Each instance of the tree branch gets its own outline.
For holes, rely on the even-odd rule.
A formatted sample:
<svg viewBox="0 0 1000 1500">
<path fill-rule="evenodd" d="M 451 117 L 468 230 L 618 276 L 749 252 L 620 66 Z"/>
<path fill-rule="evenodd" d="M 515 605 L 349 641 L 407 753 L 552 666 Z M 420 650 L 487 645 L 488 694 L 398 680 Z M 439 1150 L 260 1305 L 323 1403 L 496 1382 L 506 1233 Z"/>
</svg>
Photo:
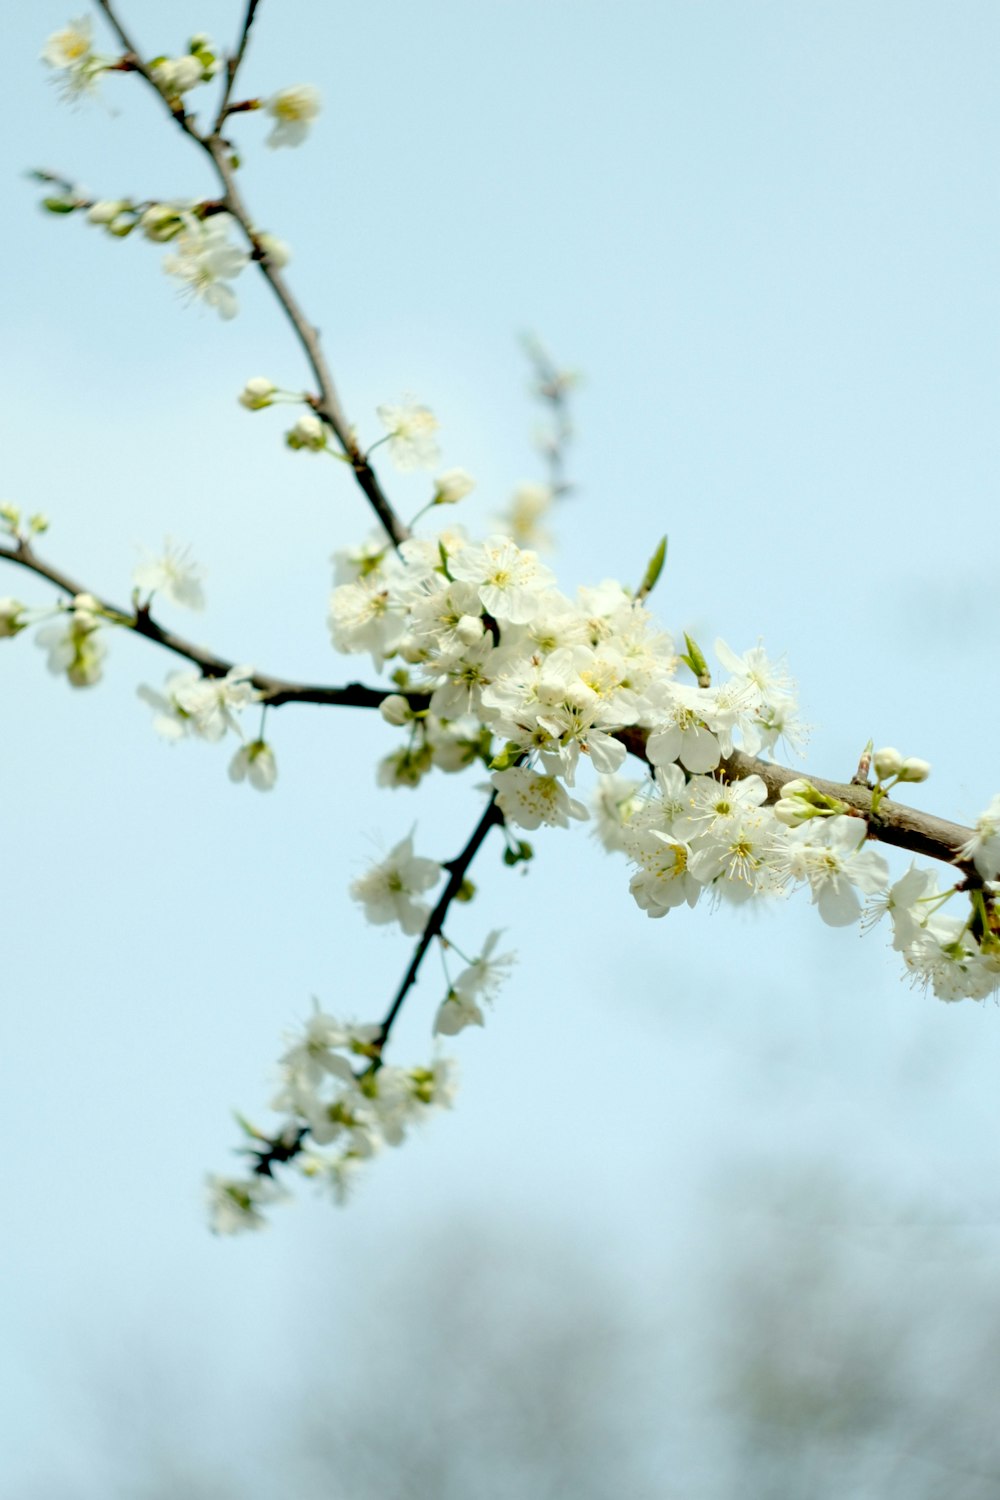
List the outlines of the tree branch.
<svg viewBox="0 0 1000 1500">
<path fill-rule="evenodd" d="M 504 819 L 494 793 L 461 852 L 443 866 L 449 873 L 448 881 L 432 912 L 416 945 L 412 959 L 381 1025 L 377 1036 L 371 1045 L 374 1057 L 369 1070 L 377 1069 L 394 1023 L 410 991 L 416 982 L 423 961 L 435 937 L 440 936 L 451 905 L 458 897 L 470 866 L 492 827 L 503 825 Z M 299 1126 L 291 1136 L 280 1133 L 272 1137 L 261 1136 L 262 1147 L 253 1151 L 253 1175 L 272 1176 L 273 1165 L 287 1163 L 303 1151 L 309 1134 L 309 1126 Z"/>
<path fill-rule="evenodd" d="M 247 47 L 250 32 L 260 0 L 248 0 L 247 10 L 236 51 L 227 58 L 226 69 L 226 80 L 212 134 L 218 133 L 226 117 L 237 74 L 242 63 Z"/>
<path fill-rule="evenodd" d="M 20 566 L 54 584 L 69 595 L 88 594 L 97 601 L 102 612 L 113 618 L 114 623 L 135 633 L 192 663 L 207 677 L 223 677 L 238 664 L 213 653 L 162 627 L 151 618 L 148 609 L 141 608 L 136 612 L 127 611 L 95 594 L 65 573 L 40 559 L 26 542 L 21 541 L 15 551 L 0 546 L 0 559 Z M 261 694 L 263 704 L 274 708 L 293 702 L 377 709 L 389 692 L 389 688 L 371 688 L 355 682 L 342 687 L 303 684 L 263 673 L 253 673 L 248 680 Z M 425 708 L 429 701 L 429 693 L 404 693 L 414 710 Z"/>
<path fill-rule="evenodd" d="M 221 205 L 240 225 L 253 251 L 254 260 L 275 294 L 298 339 L 318 387 L 318 395 L 311 403 L 317 415 L 328 425 L 352 467 L 356 480 L 396 549 L 409 536 L 409 530 L 396 513 L 358 442 L 341 406 L 339 397 L 322 349 L 318 330 L 308 321 L 279 271 L 271 265 L 236 184 L 230 144 L 220 135 L 218 121 L 209 136 L 200 134 L 180 103 L 173 107 L 142 60 L 134 43 L 118 19 L 110 0 L 94 0 L 124 46 L 131 69 L 143 76 L 181 129 L 206 152 L 213 164 L 223 191 Z M 253 18 L 254 4 L 250 3 L 241 46 L 246 47 L 246 33 Z"/>
<path fill-rule="evenodd" d="M 432 912 L 417 944 L 409 967 L 382 1023 L 374 1045 L 380 1053 L 387 1041 L 392 1027 L 409 991 L 416 982 L 422 962 L 433 939 L 441 934 L 450 906 L 459 894 L 471 863 L 485 840 L 491 827 L 502 825 L 505 820 L 493 793 L 480 819 L 460 854 L 443 866 L 449 873 L 448 881 Z"/>
<path fill-rule="evenodd" d="M 782 787 L 791 780 L 804 777 L 821 792 L 840 800 L 864 817 L 868 825 L 868 838 L 956 866 L 963 872 L 972 884 L 982 885 L 973 863 L 959 857 L 959 851 L 973 836 L 973 830 L 893 801 L 887 794 L 880 799 L 876 812 L 872 811 L 872 789 L 854 782 L 838 783 L 735 751 L 722 761 L 716 774 L 735 781 L 757 774 L 767 787 L 767 802 L 772 805 L 780 796 Z M 649 765 L 646 749 L 647 730 L 629 727 L 616 735 L 629 752 Z"/>
</svg>

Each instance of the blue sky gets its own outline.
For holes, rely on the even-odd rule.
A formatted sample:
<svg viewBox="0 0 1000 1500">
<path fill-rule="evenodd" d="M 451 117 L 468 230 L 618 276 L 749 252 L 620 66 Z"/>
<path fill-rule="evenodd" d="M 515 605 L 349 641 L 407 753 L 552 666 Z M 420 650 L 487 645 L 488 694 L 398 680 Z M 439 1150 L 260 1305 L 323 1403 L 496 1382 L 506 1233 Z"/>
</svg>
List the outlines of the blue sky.
<svg viewBox="0 0 1000 1500">
<path fill-rule="evenodd" d="M 264 0 L 243 80 L 247 93 L 314 81 L 326 107 L 301 150 L 264 152 L 262 119 L 241 120 L 246 194 L 260 222 L 293 244 L 292 283 L 319 327 L 348 412 L 371 442 L 375 405 L 413 391 L 441 417 L 446 461 L 478 476 L 464 519 L 476 530 L 537 467 L 519 332 L 530 328 L 583 377 L 556 568 L 564 588 L 614 575 L 635 582 L 664 530 L 671 550 L 656 602 L 667 627 L 787 654 L 813 731 L 806 768 L 847 779 L 868 736 L 934 763 L 919 805 L 968 823 L 998 788 L 995 647 L 999 12 L 993 4 L 498 1 L 350 6 Z M 237 1144 L 229 1110 L 262 1111 L 282 1037 L 318 994 L 330 1010 L 378 1017 L 408 958 L 407 940 L 365 926 L 345 887 L 416 822 L 422 849 L 447 858 L 476 818 L 475 778 L 379 794 L 371 767 L 392 736 L 374 717 L 291 706 L 271 719 L 282 779 L 270 798 L 228 784 L 225 748 L 158 743 L 134 688 L 171 670 L 144 642 L 116 639 L 102 685 L 72 694 L 26 637 L 0 644 L 5 1016 L 1 1066 L 6 1112 L 3 1353 L 16 1414 L 10 1495 L 41 1474 L 73 1500 L 104 1492 L 102 1440 L 77 1396 L 81 1369 L 106 1368 L 122 1346 L 199 1375 L 205 1391 L 190 1439 L 209 1456 L 253 1441 L 248 1410 L 291 1377 L 311 1298 L 343 1322 L 374 1257 L 412 1275 L 398 1238 L 500 1222 L 519 1245 L 565 1235 L 639 1305 L 646 1279 L 668 1276 L 718 1232 L 720 1182 L 832 1160 L 882 1200 L 932 1201 L 997 1250 L 995 1090 L 1000 1047 L 994 1007 L 943 1006 L 902 985 L 882 935 L 828 932 L 802 897 L 758 916 L 700 910 L 649 923 L 629 899 L 625 874 L 581 829 L 537 838 L 538 860 L 525 878 L 485 859 L 479 899 L 459 918 L 470 946 L 501 924 L 521 961 L 485 1032 L 458 1039 L 463 1084 L 455 1112 L 376 1165 L 344 1213 L 302 1194 L 266 1234 L 232 1244 L 206 1235 L 199 1186 Z M 283 450 L 281 412 L 245 413 L 234 397 L 251 374 L 297 386 L 302 362 L 264 287 L 243 276 L 236 322 L 180 304 L 156 248 L 38 213 L 25 167 L 60 169 L 100 196 L 205 193 L 205 168 L 131 79 L 109 79 L 101 107 L 62 107 L 36 54 L 67 13 L 46 1 L 9 17 L 2 98 L 7 240 L 4 496 L 52 516 L 44 554 L 100 592 L 124 600 L 139 545 L 181 538 L 207 566 L 209 612 L 170 622 L 227 655 L 285 675 L 337 682 L 360 672 L 332 655 L 324 623 L 331 551 L 368 533 L 363 504 L 337 466 Z M 148 52 L 179 50 L 190 31 L 232 37 L 238 6 L 184 1 L 123 10 Z M 430 985 L 410 998 L 397 1056 L 424 1057 L 436 996 Z M 421 504 L 419 481 L 389 478 L 404 514 Z M 0 591 L 46 602 L 46 588 L 7 574 Z"/>
</svg>

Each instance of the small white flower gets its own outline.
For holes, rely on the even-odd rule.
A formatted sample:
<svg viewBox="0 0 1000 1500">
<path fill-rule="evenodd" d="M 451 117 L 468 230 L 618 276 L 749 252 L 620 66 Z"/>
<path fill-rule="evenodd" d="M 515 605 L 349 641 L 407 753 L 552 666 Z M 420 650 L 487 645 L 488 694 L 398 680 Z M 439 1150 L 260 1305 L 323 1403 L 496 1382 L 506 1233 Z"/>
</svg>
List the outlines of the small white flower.
<svg viewBox="0 0 1000 1500">
<path fill-rule="evenodd" d="M 249 263 L 249 254 L 228 242 L 228 233 L 234 222 L 229 214 L 216 214 L 203 221 L 186 212 L 183 216 L 184 227 L 174 241 L 175 249 L 163 259 L 164 269 L 184 282 L 190 298 L 199 298 L 215 308 L 224 320 L 232 319 L 238 311 L 238 301 L 228 283 Z"/>
<path fill-rule="evenodd" d="M 92 18 L 86 15 L 68 23 L 66 27 L 49 35 L 41 54 L 41 60 L 53 68 L 62 69 L 76 67 L 92 50 Z"/>
<path fill-rule="evenodd" d="M 271 746 L 261 739 L 257 739 L 242 746 L 235 754 L 230 764 L 228 773 L 231 781 L 237 783 L 247 780 L 251 786 L 260 791 L 267 791 L 273 788 L 277 779 L 277 769 L 275 757 Z"/>
<path fill-rule="evenodd" d="M 350 885 L 350 896 L 364 906 L 367 920 L 377 925 L 398 921 L 404 933 L 414 936 L 424 929 L 429 913 L 426 903 L 414 901 L 414 896 L 433 887 L 440 878 L 441 868 L 436 862 L 413 854 L 412 834 L 395 846 L 384 860 Z"/>
<path fill-rule="evenodd" d="M 67 26 L 49 36 L 40 55 L 42 61 L 62 75 L 58 81 L 64 97 L 71 101 L 80 100 L 84 95 L 96 93 L 100 74 L 104 69 L 106 61 L 92 51 L 92 19 L 88 16 L 84 16 L 70 22 Z"/>
<path fill-rule="evenodd" d="M 583 804 L 569 797 L 565 787 L 553 776 L 540 775 L 526 767 L 515 767 L 493 773 L 491 779 L 497 793 L 497 801 L 505 817 L 511 822 L 528 830 L 535 829 L 542 825 L 568 827 L 570 819 L 587 820 L 589 813 Z"/>
<path fill-rule="evenodd" d="M 248 679 L 252 676 L 252 668 L 245 666 L 235 666 L 223 677 L 197 677 L 175 687 L 173 695 L 177 707 L 190 719 L 193 732 L 212 743 L 223 737 L 227 729 L 240 733 L 235 713 L 259 700 L 260 695 Z"/>
<path fill-rule="evenodd" d="M 440 453 L 433 435 L 438 429 L 440 424 L 429 408 L 411 400 L 399 405 L 382 405 L 377 408 L 377 415 L 389 434 L 389 450 L 393 463 L 402 471 L 434 467 L 439 461 Z"/>
<path fill-rule="evenodd" d="M 47 669 L 55 675 L 65 674 L 70 685 L 77 687 L 93 686 L 100 679 L 106 646 L 100 632 L 100 604 L 92 595 L 82 593 L 75 596 L 68 622 L 54 624 L 38 632 L 34 640 L 38 646 L 48 651 Z"/>
<path fill-rule="evenodd" d="M 973 861 L 982 879 L 991 880 L 1000 877 L 1000 793 L 997 793 L 976 821 L 973 837 L 958 851 L 961 858 Z"/>
<path fill-rule="evenodd" d="M 260 1209 L 288 1196 L 270 1176 L 255 1174 L 241 1180 L 212 1175 L 207 1180 L 210 1226 L 214 1233 L 227 1234 L 266 1227 L 267 1221 Z"/>
<path fill-rule="evenodd" d="M 455 990 L 451 990 L 439 1007 L 435 1017 L 433 1028 L 433 1035 L 453 1036 L 458 1034 L 468 1026 L 475 1025 L 482 1027 L 485 1023 L 482 1010 L 473 998 L 460 996 Z"/>
<path fill-rule="evenodd" d="M 554 544 L 553 536 L 542 523 L 553 507 L 553 493 L 550 486 L 537 483 L 523 483 L 515 489 L 508 508 L 498 518 L 501 529 L 519 546 L 550 550 Z"/>
<path fill-rule="evenodd" d="M 502 934 L 501 930 L 493 930 L 488 935 L 481 954 L 464 969 L 454 983 L 453 990 L 463 1000 L 472 1002 L 481 998 L 491 1003 L 507 977 L 516 957 L 512 951 L 493 957 L 495 948 Z"/>
<path fill-rule="evenodd" d="M 137 695 L 154 710 L 153 728 L 158 735 L 171 742 L 175 742 L 187 736 L 194 728 L 192 718 L 177 702 L 177 692 L 197 684 L 201 676 L 196 672 L 179 672 L 169 675 L 166 684 L 166 693 L 162 694 L 142 683 L 137 689 Z"/>
<path fill-rule="evenodd" d="M 795 879 L 808 881 L 821 918 L 830 926 L 850 925 L 861 916 L 861 905 L 855 887 L 867 893 L 879 892 L 887 885 L 889 872 L 886 859 L 866 844 L 867 829 L 864 820 L 844 815 L 812 820 L 788 831 L 785 843 L 788 873 Z"/>
<path fill-rule="evenodd" d="M 521 550 L 507 537 L 495 534 L 480 546 L 466 546 L 449 559 L 449 568 L 454 578 L 475 584 L 483 607 L 496 620 L 513 624 L 527 624 L 539 610 L 539 596 L 554 584 L 554 575 L 538 559 L 534 552 Z"/>
<path fill-rule="evenodd" d="M 164 595 L 175 603 L 194 610 L 203 610 L 205 601 L 202 586 L 203 570 L 191 559 L 189 549 L 180 548 L 167 537 L 162 554 L 150 557 L 133 570 L 133 580 L 137 588 L 152 596 L 155 592 Z"/>
<path fill-rule="evenodd" d="M 434 504 L 438 505 L 458 503 L 475 488 L 475 480 L 463 468 L 453 468 L 439 475 L 435 482 Z"/>
<path fill-rule="evenodd" d="M 273 149 L 296 146 L 304 140 L 313 122 L 320 112 L 321 102 L 320 92 L 315 86 L 305 84 L 284 89 L 271 96 L 266 105 L 267 112 L 276 121 L 264 143 Z"/>
</svg>

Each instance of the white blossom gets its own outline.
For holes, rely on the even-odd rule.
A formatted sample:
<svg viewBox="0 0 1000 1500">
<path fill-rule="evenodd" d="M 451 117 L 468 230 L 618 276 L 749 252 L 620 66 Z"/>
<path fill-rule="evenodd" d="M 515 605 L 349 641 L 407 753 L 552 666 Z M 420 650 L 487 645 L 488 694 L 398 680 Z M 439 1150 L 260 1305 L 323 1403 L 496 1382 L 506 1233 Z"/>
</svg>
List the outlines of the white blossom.
<svg viewBox="0 0 1000 1500">
<path fill-rule="evenodd" d="M 959 851 L 961 859 L 972 860 L 981 877 L 986 880 L 994 880 L 1000 877 L 1000 793 L 997 793 L 974 824 L 974 834 Z"/>
<path fill-rule="evenodd" d="M 280 90 L 268 99 L 266 109 L 275 122 L 270 133 L 265 139 L 265 144 L 273 149 L 297 146 L 305 139 L 313 122 L 320 112 L 321 98 L 319 90 L 313 85 L 303 84 Z"/>
<path fill-rule="evenodd" d="M 497 801 L 507 820 L 528 830 L 535 829 L 542 825 L 568 827 L 570 819 L 586 820 L 589 815 L 584 805 L 568 796 L 566 790 L 554 776 L 541 775 L 526 767 L 514 767 L 492 773 L 491 779 L 497 793 Z"/>
<path fill-rule="evenodd" d="M 416 403 L 411 399 L 398 405 L 382 404 L 377 409 L 377 415 L 389 434 L 389 453 L 394 464 L 401 472 L 421 468 L 434 468 L 441 456 L 433 435 L 441 425 L 428 407 Z"/>
<path fill-rule="evenodd" d="M 266 1227 L 267 1221 L 261 1209 L 289 1196 L 269 1175 L 255 1174 L 244 1178 L 229 1178 L 213 1175 L 207 1178 L 207 1188 L 210 1228 L 217 1234 L 229 1234 Z"/>
<path fill-rule="evenodd" d="M 228 773 L 231 781 L 238 783 L 246 780 L 255 790 L 266 791 L 272 789 L 277 781 L 277 765 L 272 747 L 260 738 L 248 742 L 239 748 L 231 760 Z"/>
<path fill-rule="evenodd" d="M 363 905 L 367 920 L 377 925 L 398 921 L 403 931 L 411 936 L 422 931 L 429 915 L 429 906 L 413 898 L 433 887 L 440 880 L 441 868 L 435 861 L 414 855 L 412 834 L 395 846 L 386 858 L 353 882 L 350 888 L 350 896 Z"/>
<path fill-rule="evenodd" d="M 809 882 L 813 899 L 823 920 L 831 926 L 849 925 L 860 918 L 862 907 L 856 890 L 872 893 L 888 885 L 888 866 L 883 856 L 866 844 L 867 826 L 863 819 L 844 815 L 812 820 L 789 831 L 786 836 L 787 868 L 792 878 Z"/>
<path fill-rule="evenodd" d="M 203 570 L 192 560 L 189 549 L 183 549 L 167 538 L 161 553 L 138 565 L 133 572 L 133 583 L 149 595 L 159 593 L 179 605 L 195 610 L 201 610 L 205 603 L 202 585 Z"/>
<path fill-rule="evenodd" d="M 249 254 L 229 242 L 228 235 L 235 221 L 228 213 L 215 214 L 204 220 L 186 212 L 182 217 L 184 226 L 173 242 L 174 250 L 164 258 L 164 270 L 182 280 L 190 297 L 199 298 L 216 309 L 223 319 L 232 319 L 238 311 L 238 301 L 228 283 L 249 263 Z"/>
<path fill-rule="evenodd" d="M 234 666 L 222 677 L 195 676 L 173 688 L 173 696 L 177 706 L 189 719 L 194 733 L 209 741 L 218 741 L 229 730 L 239 733 L 239 724 L 235 714 L 260 699 L 260 695 L 249 680 L 253 670 L 247 666 Z"/>
</svg>

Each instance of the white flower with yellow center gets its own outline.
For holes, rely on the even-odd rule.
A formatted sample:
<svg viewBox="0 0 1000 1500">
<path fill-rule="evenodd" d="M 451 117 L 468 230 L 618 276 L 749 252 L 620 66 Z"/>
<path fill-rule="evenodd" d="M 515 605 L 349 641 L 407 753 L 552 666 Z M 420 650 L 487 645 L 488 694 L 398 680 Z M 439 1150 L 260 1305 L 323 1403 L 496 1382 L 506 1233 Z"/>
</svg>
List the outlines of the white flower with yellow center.
<svg viewBox="0 0 1000 1500">
<path fill-rule="evenodd" d="M 304 140 L 321 109 L 321 98 L 319 90 L 313 85 L 303 84 L 282 90 L 271 96 L 266 105 L 267 112 L 276 122 L 264 143 L 273 149 L 296 146 Z"/>
<path fill-rule="evenodd" d="M 232 319 L 238 311 L 237 298 L 228 283 L 249 263 L 249 254 L 229 242 L 228 235 L 234 222 L 229 214 L 216 214 L 203 221 L 190 214 L 183 214 L 184 228 L 174 241 L 174 250 L 164 258 L 164 269 L 184 282 L 189 298 L 200 299 L 216 309 L 224 320 Z"/>
</svg>

